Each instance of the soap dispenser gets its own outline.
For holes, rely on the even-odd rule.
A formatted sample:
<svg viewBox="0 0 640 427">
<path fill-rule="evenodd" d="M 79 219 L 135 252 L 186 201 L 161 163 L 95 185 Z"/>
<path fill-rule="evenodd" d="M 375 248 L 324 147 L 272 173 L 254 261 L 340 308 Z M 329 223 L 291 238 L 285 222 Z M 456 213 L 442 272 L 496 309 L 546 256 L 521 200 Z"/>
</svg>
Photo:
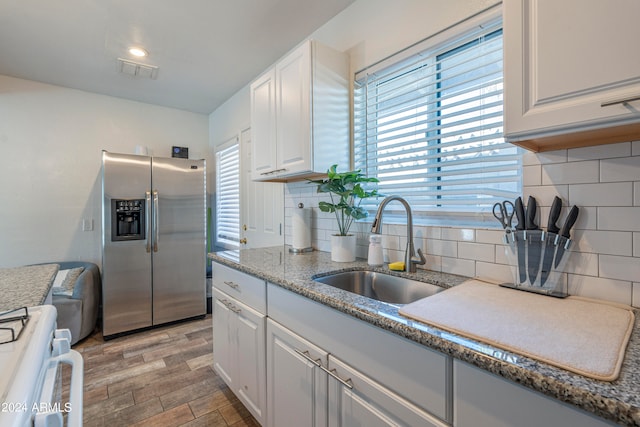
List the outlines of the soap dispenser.
<svg viewBox="0 0 640 427">
<path fill-rule="evenodd" d="M 383 257 L 383 253 L 381 241 L 382 241 L 382 236 L 378 234 L 372 234 L 369 239 L 368 262 L 369 266 L 382 266 L 384 263 Z"/>
</svg>

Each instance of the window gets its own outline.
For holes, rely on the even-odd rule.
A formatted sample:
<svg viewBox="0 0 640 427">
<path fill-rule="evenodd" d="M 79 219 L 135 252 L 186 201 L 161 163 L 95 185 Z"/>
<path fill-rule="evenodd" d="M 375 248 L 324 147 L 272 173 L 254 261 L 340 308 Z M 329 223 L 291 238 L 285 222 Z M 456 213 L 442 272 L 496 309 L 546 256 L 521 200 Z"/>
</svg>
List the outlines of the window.
<svg viewBox="0 0 640 427">
<path fill-rule="evenodd" d="M 390 59 L 376 69 L 366 70 L 356 75 L 354 98 L 354 160 L 356 168 L 380 179 L 379 190 L 384 195 L 398 195 L 407 199 L 417 217 L 436 219 L 438 223 L 473 223 L 494 221 L 491 212 L 494 202 L 516 198 L 521 192 L 521 155 L 518 148 L 503 140 L 503 74 L 501 21 L 492 24 L 479 26 L 453 41 L 425 49 L 414 46 L 411 56 L 401 52 L 402 59 Z M 376 200 L 366 200 L 369 209 L 375 210 Z"/>
<path fill-rule="evenodd" d="M 240 165 L 239 145 L 236 137 L 218 147 L 215 154 L 216 162 L 216 218 L 215 245 L 221 247 L 228 249 L 236 249 L 239 247 L 240 217 Z"/>
</svg>

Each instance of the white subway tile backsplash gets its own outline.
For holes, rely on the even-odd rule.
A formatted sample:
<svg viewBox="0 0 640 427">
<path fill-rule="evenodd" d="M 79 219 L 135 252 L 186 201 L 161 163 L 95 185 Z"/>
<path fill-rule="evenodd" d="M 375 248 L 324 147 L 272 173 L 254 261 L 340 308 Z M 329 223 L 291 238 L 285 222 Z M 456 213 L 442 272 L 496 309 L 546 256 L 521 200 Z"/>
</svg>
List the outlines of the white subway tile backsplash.
<svg viewBox="0 0 640 427">
<path fill-rule="evenodd" d="M 600 230 L 627 231 L 640 231 L 640 207 L 599 207 L 597 210 L 597 228 Z"/>
<path fill-rule="evenodd" d="M 475 230 L 466 228 L 442 228 L 442 238 L 445 240 L 468 241 L 475 241 Z"/>
<path fill-rule="evenodd" d="M 497 265 L 492 263 L 478 262 L 476 264 L 476 277 L 479 279 L 495 283 L 513 283 L 514 279 L 514 271 L 512 271 L 511 267 L 507 265 Z"/>
<path fill-rule="evenodd" d="M 633 205 L 636 206 L 640 206 L 640 181 L 633 183 Z"/>
<path fill-rule="evenodd" d="M 505 245 L 496 245 L 494 249 L 495 249 L 495 264 L 501 264 L 516 265 L 517 263 L 516 259 L 516 255 L 511 246 Z"/>
<path fill-rule="evenodd" d="M 531 185 L 542 185 L 542 169 L 540 165 L 531 165 L 529 166 L 523 166 L 523 180 Z"/>
<path fill-rule="evenodd" d="M 434 271 L 442 272 L 441 258 L 440 256 L 428 255 L 425 254 L 426 262 L 427 263 L 423 266 L 418 266 L 418 268 L 422 268 Z"/>
<path fill-rule="evenodd" d="M 590 230 L 578 230 L 573 234 L 574 245 L 572 249 L 575 251 L 613 255 L 632 256 L 632 241 L 633 233 L 625 231 L 623 232 Z"/>
<path fill-rule="evenodd" d="M 564 269 L 564 271 L 568 273 L 592 276 L 598 276 L 599 270 L 598 258 L 599 258 L 598 254 L 578 252 L 571 250 L 564 253 L 564 257 L 568 257 Z"/>
<path fill-rule="evenodd" d="M 632 282 L 597 277 L 568 274 L 568 294 L 574 295 L 626 304 L 630 304 L 632 293 Z"/>
<path fill-rule="evenodd" d="M 600 173 L 601 176 L 600 181 L 605 182 L 632 181 L 636 181 L 640 180 L 640 156 L 633 156 L 635 157 L 630 157 L 610 159 L 601 160 Z"/>
<path fill-rule="evenodd" d="M 580 213 L 571 233 L 575 244 L 567 254 L 566 270 L 559 277 L 568 284 L 569 293 L 594 298 L 630 304 L 640 308 L 640 141 L 540 153 L 523 152 L 523 199 L 526 204 L 529 195 L 536 198 L 539 205 L 537 220 L 541 227 L 546 228 L 550 206 L 556 194 L 562 198 L 564 204 L 558 226 L 562 226 L 571 205 L 579 205 Z M 428 263 L 422 268 L 496 281 L 513 281 L 513 266 L 516 262 L 515 254 L 508 258 L 511 247 L 502 243 L 504 230 L 497 228 L 483 228 L 414 225 L 414 242 L 425 254 Z M 337 231 L 335 215 L 318 211 L 318 201 L 329 200 L 328 195 L 317 194 L 315 186 L 302 182 L 285 184 L 285 242 L 291 242 L 291 212 L 299 202 L 313 208 L 312 225 L 313 247 L 319 250 L 330 252 L 330 236 Z M 387 262 L 403 260 L 406 243 L 406 225 L 385 223 L 383 229 L 383 253 Z M 371 222 L 370 218 L 363 222 L 357 222 L 352 230 L 358 237 L 357 255 L 366 259 Z"/>
<path fill-rule="evenodd" d="M 523 165 L 545 164 L 562 163 L 567 163 L 567 150 L 561 150 L 551 151 L 540 153 L 534 153 L 524 150 L 523 151 Z"/>
<path fill-rule="evenodd" d="M 608 255 L 599 255 L 599 277 L 608 278 L 635 282 L 640 280 L 640 259 L 633 257 L 628 257 Z"/>
<path fill-rule="evenodd" d="M 443 256 L 450 257 L 458 257 L 457 247 L 458 248 L 457 242 L 453 241 L 439 240 L 428 240 L 426 248 L 427 249 L 426 253 L 433 255 Z"/>
<path fill-rule="evenodd" d="M 631 155 L 631 143 L 627 142 L 619 143 L 577 148 L 568 150 L 568 162 L 601 159 L 620 157 L 626 157 Z"/>
<path fill-rule="evenodd" d="M 599 160 L 592 160 L 586 161 L 544 165 L 542 168 L 542 185 L 548 185 L 587 183 L 594 183 L 599 182 Z"/>
<path fill-rule="evenodd" d="M 500 244 L 500 245 L 504 244 L 505 229 L 488 230 L 490 229 L 477 229 L 476 232 L 476 242 L 481 243 Z M 517 222 L 514 220 L 513 225 Z"/>
<path fill-rule="evenodd" d="M 551 206 L 555 196 L 559 197 L 563 200 L 563 204 L 567 204 L 569 197 L 569 185 L 563 184 L 565 185 L 543 185 L 545 186 L 537 185 L 532 186 L 526 185 L 523 189 L 523 200 L 526 204 L 529 196 L 533 196 L 539 205 L 544 206 Z"/>
<path fill-rule="evenodd" d="M 538 157 L 537 153 L 522 149 L 522 162 L 523 166 L 535 165 L 539 165 L 540 164 L 540 160 Z M 566 162 L 566 157 L 565 160 Z"/>
<path fill-rule="evenodd" d="M 388 259 L 384 260 L 390 263 L 400 261 L 404 261 L 404 248 L 402 251 L 398 250 L 388 250 L 387 253 Z"/>
<path fill-rule="evenodd" d="M 428 227 L 420 227 L 420 229 L 426 229 L 425 237 L 429 239 L 441 239 L 442 237 L 442 228 L 440 227 L 434 227 L 430 226 Z"/>
<path fill-rule="evenodd" d="M 400 250 L 400 247 L 399 236 L 393 235 L 383 235 L 382 238 L 382 244 L 383 248 L 386 248 L 394 250 Z"/>
<path fill-rule="evenodd" d="M 475 277 L 475 261 L 471 260 L 466 260 L 457 258 L 441 257 L 442 268 L 442 272 L 461 275 L 471 277 Z"/>
<path fill-rule="evenodd" d="M 633 186 L 631 182 L 619 182 L 617 183 L 576 184 L 569 186 L 569 204 L 581 206 L 631 206 L 633 201 Z"/>
<path fill-rule="evenodd" d="M 597 229 L 597 217 L 598 207 L 589 207 L 579 206 L 579 214 L 576 222 L 573 228 L 574 230 L 581 229 Z M 564 207 L 560 218 L 558 222 L 558 227 L 562 227 L 562 223 L 563 225 L 570 210 L 568 207 Z"/>
<path fill-rule="evenodd" d="M 488 244 L 479 243 L 463 242 L 458 242 L 458 257 L 464 259 L 469 259 L 478 261 L 491 262 L 495 262 L 494 249 L 494 245 Z"/>
</svg>

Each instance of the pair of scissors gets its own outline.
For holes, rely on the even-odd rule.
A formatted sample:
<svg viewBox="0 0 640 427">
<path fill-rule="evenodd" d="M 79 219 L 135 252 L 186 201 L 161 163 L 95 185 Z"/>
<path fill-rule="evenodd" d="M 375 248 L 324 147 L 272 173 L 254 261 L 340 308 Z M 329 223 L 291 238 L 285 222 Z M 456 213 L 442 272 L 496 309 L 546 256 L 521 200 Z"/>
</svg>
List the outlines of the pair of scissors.
<svg viewBox="0 0 640 427">
<path fill-rule="evenodd" d="M 500 222 L 502 226 L 505 230 L 507 234 L 507 240 L 512 230 L 512 221 L 515 211 L 514 204 L 509 201 L 504 201 L 501 203 L 495 203 L 493 206 L 493 214 L 496 219 Z"/>
</svg>

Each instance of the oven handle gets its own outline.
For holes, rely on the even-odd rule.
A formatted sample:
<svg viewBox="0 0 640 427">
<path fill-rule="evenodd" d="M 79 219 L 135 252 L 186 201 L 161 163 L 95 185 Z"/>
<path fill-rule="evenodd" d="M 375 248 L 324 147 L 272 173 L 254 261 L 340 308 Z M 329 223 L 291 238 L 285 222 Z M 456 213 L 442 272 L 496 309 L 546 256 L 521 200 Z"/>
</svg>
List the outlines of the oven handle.
<svg viewBox="0 0 640 427">
<path fill-rule="evenodd" d="M 82 427 L 83 423 L 83 376 L 84 366 L 83 359 L 80 353 L 74 350 L 70 350 L 69 352 L 59 355 L 52 359 L 53 362 L 64 363 L 71 365 L 72 370 L 71 375 L 70 396 L 69 401 L 71 405 L 71 410 L 67 415 L 68 427 Z"/>
</svg>

